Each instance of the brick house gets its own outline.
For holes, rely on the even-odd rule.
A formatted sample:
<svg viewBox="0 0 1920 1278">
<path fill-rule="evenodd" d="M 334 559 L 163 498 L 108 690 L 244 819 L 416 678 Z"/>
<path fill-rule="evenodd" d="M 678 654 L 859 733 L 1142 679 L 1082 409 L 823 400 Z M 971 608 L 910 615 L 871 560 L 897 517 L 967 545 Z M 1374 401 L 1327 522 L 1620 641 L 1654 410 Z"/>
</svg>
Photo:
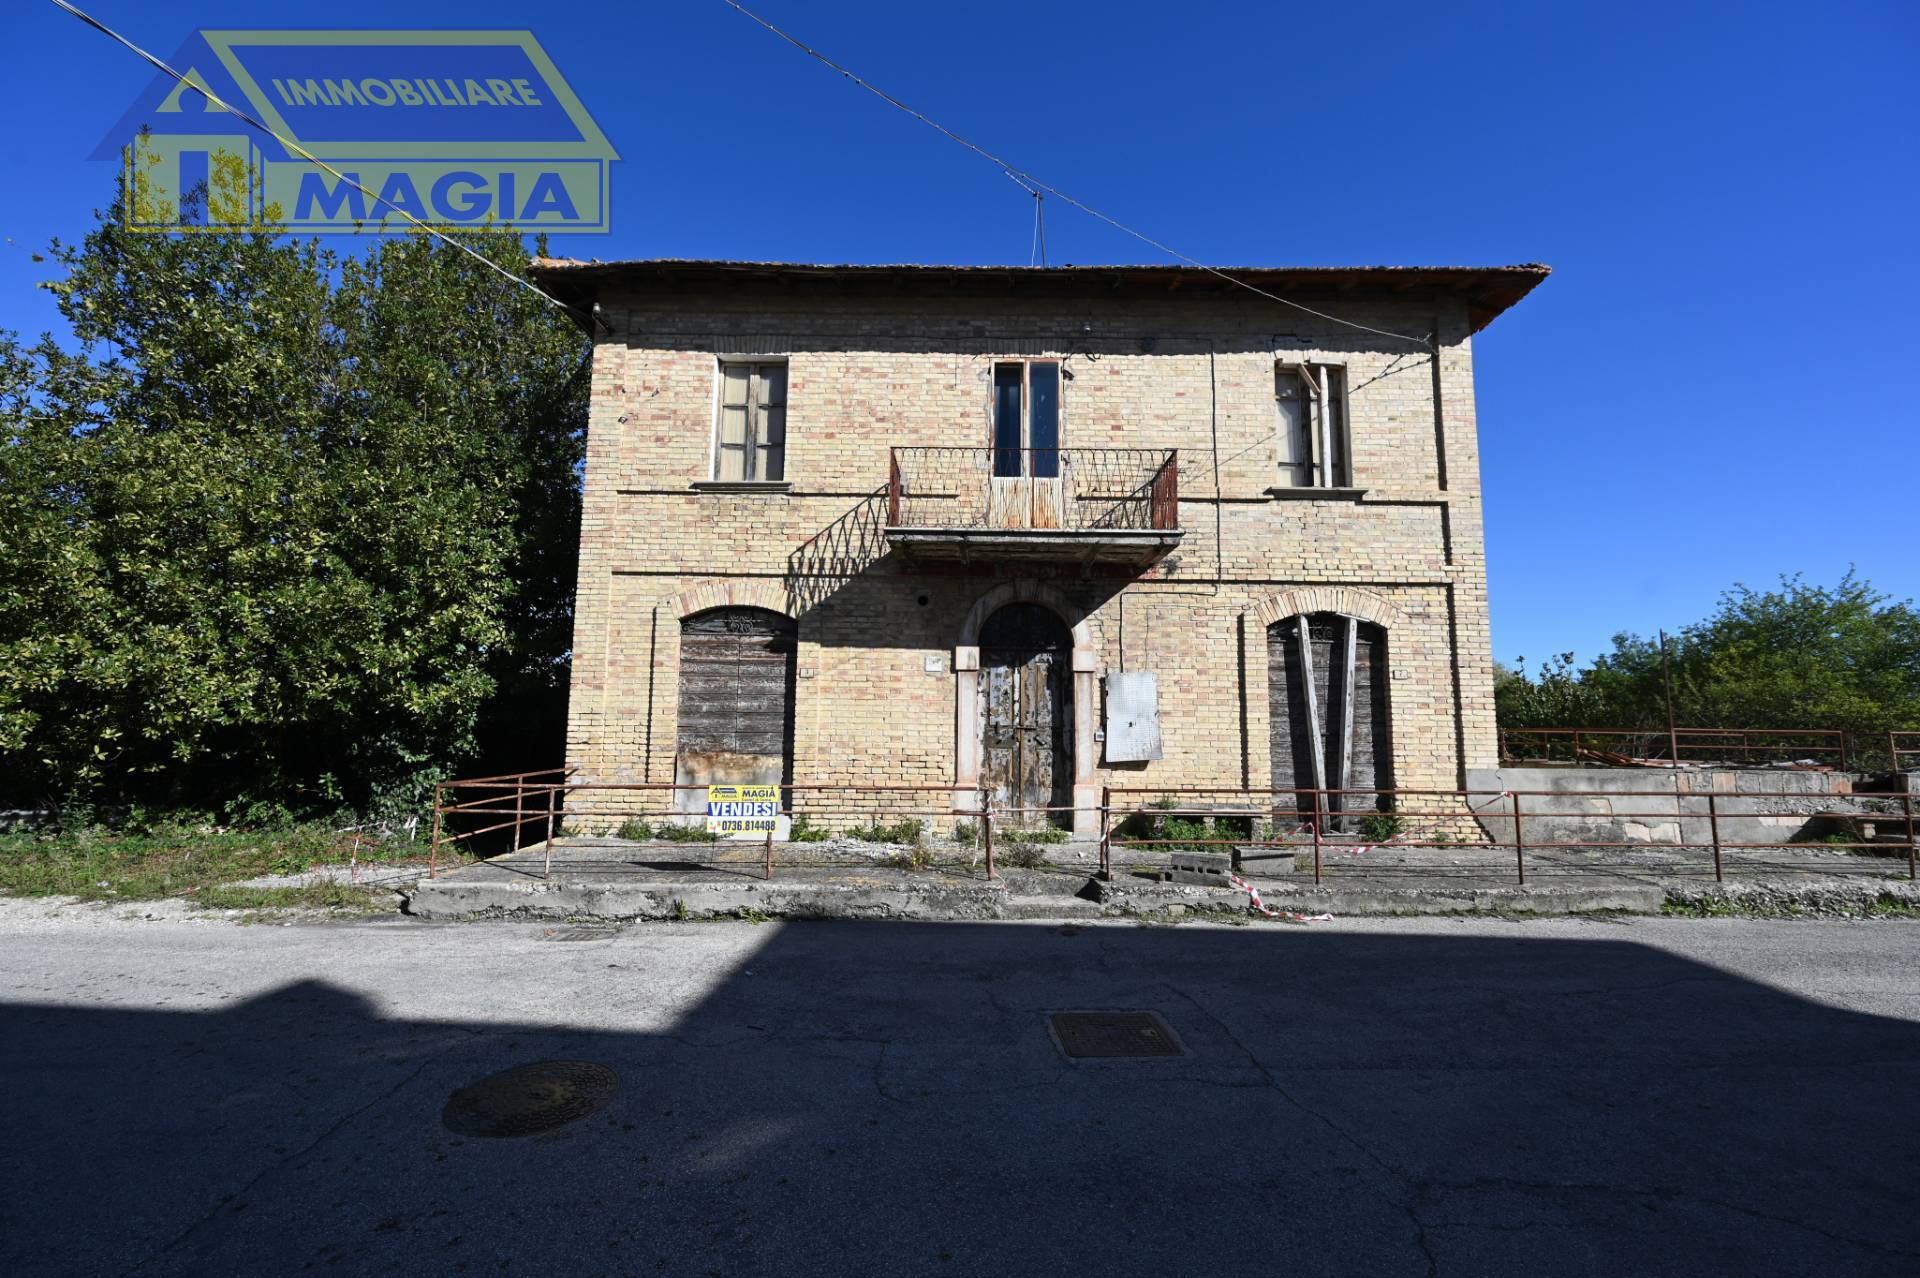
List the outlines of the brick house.
<svg viewBox="0 0 1920 1278">
<path fill-rule="evenodd" d="M 1028 817 L 1093 830 L 1103 785 L 1377 789 L 1461 786 L 1467 769 L 1496 763 L 1471 337 L 1548 275 L 1546 267 L 1235 270 L 1236 279 L 1383 333 L 1362 331 L 1279 304 L 1196 268 L 839 266 L 671 261 L 538 263 L 541 285 L 594 311 L 594 354 L 567 755 L 581 782 L 768 781 L 951 786 L 955 807 L 1054 808 Z"/>
</svg>

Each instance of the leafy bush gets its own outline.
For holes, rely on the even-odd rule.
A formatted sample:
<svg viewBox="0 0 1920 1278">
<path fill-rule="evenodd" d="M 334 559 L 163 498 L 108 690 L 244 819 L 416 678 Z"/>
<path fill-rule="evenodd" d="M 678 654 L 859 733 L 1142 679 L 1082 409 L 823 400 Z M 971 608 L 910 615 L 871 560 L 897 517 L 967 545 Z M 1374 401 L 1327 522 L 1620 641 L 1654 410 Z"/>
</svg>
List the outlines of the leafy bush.
<svg viewBox="0 0 1920 1278">
<path fill-rule="evenodd" d="M 831 837 L 826 829 L 814 826 L 808 816 L 800 815 L 793 818 L 788 841 L 796 843 L 806 843 L 823 842 Z"/>
<path fill-rule="evenodd" d="M 635 841 L 648 841 L 654 837 L 654 829 L 646 820 L 639 818 L 627 818 L 616 831 L 617 838 Z"/>
<path fill-rule="evenodd" d="M 1166 817 L 1159 820 L 1156 837 L 1161 840 L 1171 841 L 1202 840 L 1210 838 L 1212 834 L 1207 820 L 1203 818 L 1197 819 L 1181 817 Z"/>
</svg>

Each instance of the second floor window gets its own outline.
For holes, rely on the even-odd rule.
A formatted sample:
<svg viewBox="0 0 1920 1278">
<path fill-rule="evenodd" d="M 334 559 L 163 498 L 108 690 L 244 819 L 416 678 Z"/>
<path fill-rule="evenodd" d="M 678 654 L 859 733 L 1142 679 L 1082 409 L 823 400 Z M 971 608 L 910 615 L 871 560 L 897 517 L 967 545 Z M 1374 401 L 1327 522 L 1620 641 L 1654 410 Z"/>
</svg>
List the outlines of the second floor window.
<svg viewBox="0 0 1920 1278">
<path fill-rule="evenodd" d="M 1278 487 L 1345 488 L 1353 484 L 1346 404 L 1345 370 L 1341 366 L 1324 364 L 1277 365 L 1275 385 L 1279 463 Z"/>
<path fill-rule="evenodd" d="M 720 365 L 720 389 L 713 479 L 724 482 L 775 482 L 784 480 L 784 452 L 787 366 L 785 362 L 728 362 Z"/>
<path fill-rule="evenodd" d="M 1057 478 L 1060 474 L 1060 409 L 1061 369 L 1058 360 L 1005 361 L 994 364 L 993 419 L 993 476 L 1000 477 Z"/>
</svg>

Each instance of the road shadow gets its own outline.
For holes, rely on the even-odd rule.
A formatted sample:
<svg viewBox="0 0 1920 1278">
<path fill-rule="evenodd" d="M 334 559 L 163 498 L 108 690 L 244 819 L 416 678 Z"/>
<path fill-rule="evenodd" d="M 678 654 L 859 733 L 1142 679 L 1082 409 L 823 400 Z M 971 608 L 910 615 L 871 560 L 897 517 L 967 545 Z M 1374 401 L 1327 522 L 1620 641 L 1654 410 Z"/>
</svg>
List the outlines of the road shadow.
<svg viewBox="0 0 1920 1278">
<path fill-rule="evenodd" d="M 17 1004 L 0 1007 L 0 1272 L 13 1274 L 548 1273 L 585 1274 L 1824 1274 L 1914 1273 L 1920 1257 L 1905 1208 L 1920 1156 L 1911 1096 L 1920 1076 L 1920 1027 L 1819 1004 L 1593 927 L 1593 938 L 1405 935 L 1281 928 L 1193 929 L 869 923 L 779 926 L 691 1012 L 651 1032 L 396 1018 L 334 983 L 302 982 L 211 1012 Z M 496 1070 L 551 1058 L 599 1062 L 619 1072 L 619 1095 L 599 1113 L 550 1134 L 508 1141 L 458 1137 L 440 1125 L 449 1094 Z M 1190 1052 L 1179 1059 L 1072 1063 L 1060 1056 L 1043 1019 L 1054 1009 L 1156 1010 Z M 555 1016 L 632 1004 L 662 977 L 631 936 L 588 935 L 565 950 L 576 979 L 553 989 Z M 376 928 L 353 948 L 362 964 L 382 942 Z M 189 963 L 177 976 L 184 997 L 201 987 Z"/>
</svg>

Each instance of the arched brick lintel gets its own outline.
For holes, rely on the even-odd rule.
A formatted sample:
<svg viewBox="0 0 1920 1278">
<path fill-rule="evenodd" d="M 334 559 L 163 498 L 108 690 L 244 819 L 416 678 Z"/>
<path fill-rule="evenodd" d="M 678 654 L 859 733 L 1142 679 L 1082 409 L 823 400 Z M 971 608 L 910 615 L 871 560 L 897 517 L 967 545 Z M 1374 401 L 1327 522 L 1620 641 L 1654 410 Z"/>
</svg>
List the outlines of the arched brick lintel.
<svg viewBox="0 0 1920 1278">
<path fill-rule="evenodd" d="M 1390 631 L 1408 623 L 1406 614 L 1384 597 L 1362 588 L 1351 586 L 1311 586 L 1287 589 L 1259 600 L 1251 611 L 1263 626 L 1269 626 L 1288 617 L 1319 612 L 1334 612 L 1377 624 Z"/>
<path fill-rule="evenodd" d="M 677 617 L 684 619 L 695 614 L 722 607 L 753 607 L 767 610 L 792 618 L 785 590 L 775 582 L 756 579 L 721 579 L 703 582 L 688 589 L 674 598 L 669 605 Z"/>
</svg>

